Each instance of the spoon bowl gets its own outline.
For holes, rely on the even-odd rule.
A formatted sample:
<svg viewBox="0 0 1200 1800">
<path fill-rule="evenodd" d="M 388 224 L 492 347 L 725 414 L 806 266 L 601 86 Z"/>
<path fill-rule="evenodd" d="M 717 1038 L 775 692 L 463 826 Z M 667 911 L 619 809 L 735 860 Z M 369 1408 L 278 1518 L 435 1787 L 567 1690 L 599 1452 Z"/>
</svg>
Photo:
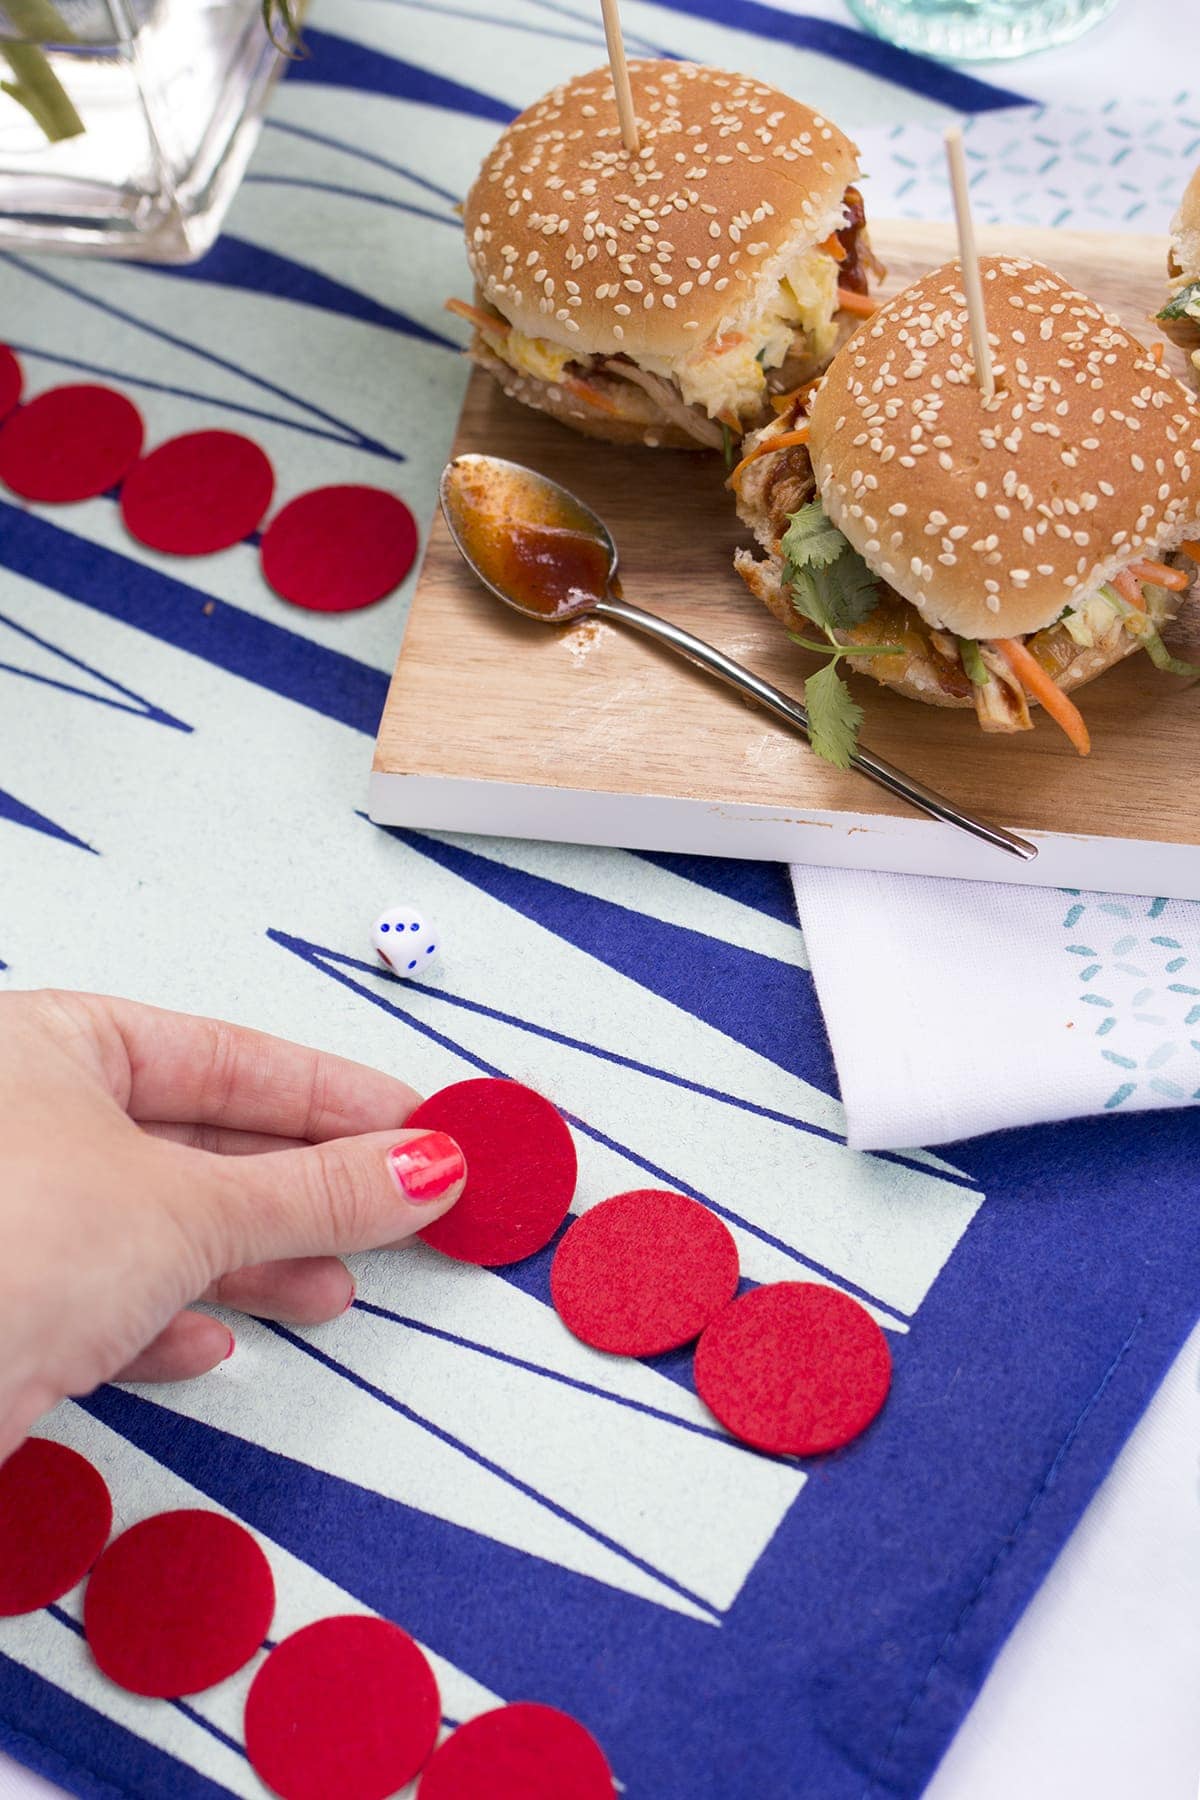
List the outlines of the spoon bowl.
<svg viewBox="0 0 1200 1800">
<path fill-rule="evenodd" d="M 603 521 L 564 487 L 532 470 L 505 459 L 478 454 L 462 454 L 445 466 L 439 484 L 440 503 L 452 538 L 464 559 L 493 594 L 522 614 L 545 623 L 563 624 L 587 615 L 615 590 L 618 551 Z"/>
<path fill-rule="evenodd" d="M 617 580 L 617 547 L 602 520 L 574 495 L 551 479 L 505 459 L 470 452 L 456 457 L 444 468 L 439 487 L 442 508 L 454 544 L 481 582 L 506 605 L 542 623 L 563 624 L 591 615 L 629 627 L 659 642 L 766 709 L 811 744 L 806 707 L 717 649 L 668 621 L 625 602 Z M 849 756 L 849 766 L 926 814 L 1024 861 L 1038 855 L 1031 843 L 955 807 L 951 801 L 860 746 Z"/>
</svg>

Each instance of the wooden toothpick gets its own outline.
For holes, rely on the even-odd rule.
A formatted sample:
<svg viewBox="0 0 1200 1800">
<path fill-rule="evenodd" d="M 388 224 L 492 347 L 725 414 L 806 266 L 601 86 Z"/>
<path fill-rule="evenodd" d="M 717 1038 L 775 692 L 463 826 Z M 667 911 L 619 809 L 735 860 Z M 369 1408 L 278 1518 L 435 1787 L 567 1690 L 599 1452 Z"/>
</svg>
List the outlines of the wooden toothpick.
<svg viewBox="0 0 1200 1800">
<path fill-rule="evenodd" d="M 601 0 L 607 46 L 622 137 L 626 149 L 631 155 L 639 153 L 640 142 L 624 48 L 618 0 Z"/>
<path fill-rule="evenodd" d="M 959 243 L 959 255 L 977 380 L 985 400 L 993 399 L 995 388 L 982 285 L 971 212 L 962 132 L 959 127 L 951 127 L 944 133 Z"/>
</svg>

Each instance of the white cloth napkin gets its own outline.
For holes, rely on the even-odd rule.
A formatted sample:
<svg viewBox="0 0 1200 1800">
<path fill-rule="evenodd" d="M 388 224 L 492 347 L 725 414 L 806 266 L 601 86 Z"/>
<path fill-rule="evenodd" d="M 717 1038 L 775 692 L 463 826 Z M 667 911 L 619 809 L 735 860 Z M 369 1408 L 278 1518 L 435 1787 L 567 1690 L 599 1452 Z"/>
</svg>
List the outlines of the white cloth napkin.
<svg viewBox="0 0 1200 1800">
<path fill-rule="evenodd" d="M 858 1148 L 903 1148 L 944 1143 L 1000 1128 L 1110 1111 L 1186 1105 L 1200 1100 L 1200 905 L 1188 902 L 796 866 L 791 871 L 812 972 L 828 1028 L 847 1114 L 849 1143 Z"/>
</svg>

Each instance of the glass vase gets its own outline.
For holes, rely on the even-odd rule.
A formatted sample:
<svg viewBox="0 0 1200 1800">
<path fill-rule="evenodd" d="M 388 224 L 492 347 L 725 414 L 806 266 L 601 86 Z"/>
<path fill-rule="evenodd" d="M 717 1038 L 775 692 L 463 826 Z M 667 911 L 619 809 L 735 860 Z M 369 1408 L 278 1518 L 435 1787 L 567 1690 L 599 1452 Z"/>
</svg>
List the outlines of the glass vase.
<svg viewBox="0 0 1200 1800">
<path fill-rule="evenodd" d="M 264 25 L 260 0 L 0 0 L 0 245 L 171 261 L 192 261 L 211 245 L 249 157 L 266 97 L 283 59 Z"/>
<path fill-rule="evenodd" d="M 991 60 L 1015 57 L 1061 44 L 1082 34 L 1112 11 L 1118 0 L 847 0 L 851 10 L 868 27 L 899 46 L 949 60 Z"/>
</svg>

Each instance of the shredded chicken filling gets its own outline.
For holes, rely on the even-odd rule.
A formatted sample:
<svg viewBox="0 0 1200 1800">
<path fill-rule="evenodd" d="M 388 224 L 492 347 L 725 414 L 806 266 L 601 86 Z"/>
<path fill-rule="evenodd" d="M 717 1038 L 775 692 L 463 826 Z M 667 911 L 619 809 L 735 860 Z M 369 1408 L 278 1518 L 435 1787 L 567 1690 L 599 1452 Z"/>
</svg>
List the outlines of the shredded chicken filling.
<svg viewBox="0 0 1200 1800">
<path fill-rule="evenodd" d="M 1008 732 L 1032 728 L 1028 695 L 1003 654 L 988 640 L 978 640 L 977 647 L 988 678 L 985 684 L 968 678 L 959 642 L 953 635 L 932 629 L 911 605 L 886 588 L 880 604 L 857 628 L 838 634 L 845 643 L 897 643 L 900 652 L 896 658 L 868 657 L 853 665 L 880 680 L 897 679 L 917 661 L 924 675 L 954 702 L 972 699 L 982 730 Z M 1122 614 L 1100 592 L 1065 613 L 1051 625 L 1020 639 L 1037 664 L 1057 684 L 1087 648 L 1113 649 L 1128 628 Z M 1168 622 L 1174 610 L 1165 591 L 1152 585 L 1146 585 L 1146 616 L 1154 627 Z"/>
<path fill-rule="evenodd" d="M 943 693 L 950 704 L 973 703 L 981 729 L 998 733 L 1031 729 L 1030 695 L 1000 647 L 986 639 L 977 641 L 976 679 L 972 679 L 964 660 L 964 644 L 954 634 L 931 627 L 908 601 L 880 581 L 878 605 L 856 626 L 835 635 L 850 648 L 852 667 L 887 684 L 918 672 L 924 687 Z M 1067 610 L 1052 624 L 1017 640 L 1056 686 L 1087 650 L 1114 651 L 1124 636 L 1136 644 L 1139 623 L 1130 606 L 1099 591 Z M 794 446 L 769 454 L 751 466 L 742 491 L 754 484 L 762 543 L 777 554 L 792 515 L 814 497 L 815 485 L 807 447 Z M 1135 561 L 1127 575 L 1116 577 L 1117 585 L 1132 579 L 1145 607 L 1144 620 L 1154 629 L 1171 620 L 1179 599 L 1137 571 L 1156 567 Z M 896 656 L 853 657 L 853 645 L 896 644 Z M 783 429 L 802 416 L 806 399 L 800 398 L 778 422 Z M 1200 553 L 1200 544 L 1188 545 L 1185 554 Z"/>
</svg>

